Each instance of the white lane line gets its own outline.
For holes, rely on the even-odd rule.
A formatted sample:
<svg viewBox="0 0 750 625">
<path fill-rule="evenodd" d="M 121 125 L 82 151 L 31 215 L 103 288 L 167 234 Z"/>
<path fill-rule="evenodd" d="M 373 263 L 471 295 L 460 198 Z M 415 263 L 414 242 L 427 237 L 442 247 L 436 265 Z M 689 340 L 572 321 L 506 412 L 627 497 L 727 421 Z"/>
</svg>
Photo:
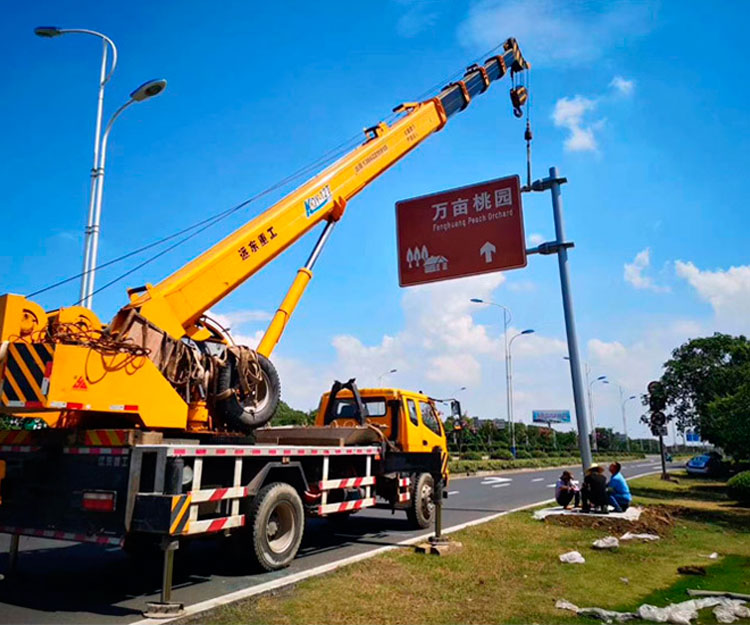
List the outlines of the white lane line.
<svg viewBox="0 0 750 625">
<path fill-rule="evenodd" d="M 511 484 L 506 483 L 502 483 L 500 484 L 496 484 L 491 487 L 493 488 L 500 488 L 509 486 Z"/>
<path fill-rule="evenodd" d="M 404 540 L 394 545 L 389 545 L 337 561 L 318 566 L 311 569 L 243 589 L 185 607 L 183 613 L 179 616 L 166 619 L 142 619 L 131 623 L 130 625 L 157 625 L 201 613 L 219 606 L 291 585 L 312 577 L 364 560 L 401 547 L 419 543 L 430 537 L 434 533 L 426 533 L 419 536 Z M 554 502 L 554 499 L 546 499 L 463 523 L 443 529 L 443 534 L 450 534 L 474 526 L 486 523 L 515 512 L 521 511 Z M 627 479 L 634 479 L 648 475 L 656 471 L 652 471 L 631 476 Z"/>
<path fill-rule="evenodd" d="M 645 463 L 647 464 L 642 464 L 634 465 L 637 467 L 650 467 L 654 466 L 654 463 Z"/>
<path fill-rule="evenodd" d="M 531 480 L 533 482 L 537 482 L 542 481 L 546 478 L 541 477 L 539 478 L 535 478 Z"/>
<path fill-rule="evenodd" d="M 546 485 L 548 489 L 549 488 L 555 488 L 556 486 L 556 484 L 552 483 L 554 484 L 550 484 Z"/>
<path fill-rule="evenodd" d="M 491 485 L 495 484 L 508 482 L 512 481 L 512 478 L 500 477 L 487 477 L 479 484 L 484 485 Z"/>
<path fill-rule="evenodd" d="M 448 491 L 448 493 L 447 493 L 449 496 L 458 494 L 461 491 L 455 490 L 453 491 Z"/>
</svg>

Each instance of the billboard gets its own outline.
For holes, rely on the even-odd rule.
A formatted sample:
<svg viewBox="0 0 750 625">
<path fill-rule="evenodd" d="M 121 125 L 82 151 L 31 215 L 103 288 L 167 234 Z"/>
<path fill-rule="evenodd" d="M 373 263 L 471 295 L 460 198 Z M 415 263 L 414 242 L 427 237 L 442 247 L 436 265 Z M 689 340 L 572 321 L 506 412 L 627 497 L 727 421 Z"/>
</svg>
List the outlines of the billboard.
<svg viewBox="0 0 750 625">
<path fill-rule="evenodd" d="M 401 287 L 526 266 L 526 253 L 519 176 L 512 176 L 397 202 L 396 209 L 399 264 L 399 283 Z"/>
<path fill-rule="evenodd" d="M 571 419 L 570 410 L 532 410 L 532 421 L 536 423 L 570 423 Z"/>
</svg>

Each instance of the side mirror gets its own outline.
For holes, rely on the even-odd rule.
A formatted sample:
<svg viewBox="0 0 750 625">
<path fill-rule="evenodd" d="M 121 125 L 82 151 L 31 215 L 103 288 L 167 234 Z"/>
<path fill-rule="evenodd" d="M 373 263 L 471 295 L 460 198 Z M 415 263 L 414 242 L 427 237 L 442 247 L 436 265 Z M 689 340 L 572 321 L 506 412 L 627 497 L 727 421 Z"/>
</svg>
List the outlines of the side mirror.
<svg viewBox="0 0 750 625">
<path fill-rule="evenodd" d="M 462 414 L 460 402 L 454 399 L 451 402 L 451 416 L 454 418 L 460 418 Z"/>
</svg>

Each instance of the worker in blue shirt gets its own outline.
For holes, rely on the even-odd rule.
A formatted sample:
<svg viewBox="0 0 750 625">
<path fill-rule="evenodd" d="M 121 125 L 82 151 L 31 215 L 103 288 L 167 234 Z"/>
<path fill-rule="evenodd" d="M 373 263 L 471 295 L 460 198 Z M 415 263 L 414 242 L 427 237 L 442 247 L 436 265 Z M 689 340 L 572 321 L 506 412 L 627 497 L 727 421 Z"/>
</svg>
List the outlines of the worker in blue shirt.
<svg viewBox="0 0 750 625">
<path fill-rule="evenodd" d="M 609 467 L 609 471 L 611 475 L 607 488 L 607 492 L 609 496 L 609 502 L 613 507 L 615 512 L 625 512 L 630 505 L 632 498 L 629 487 L 624 477 L 621 472 L 622 468 L 620 462 L 613 462 Z"/>
</svg>

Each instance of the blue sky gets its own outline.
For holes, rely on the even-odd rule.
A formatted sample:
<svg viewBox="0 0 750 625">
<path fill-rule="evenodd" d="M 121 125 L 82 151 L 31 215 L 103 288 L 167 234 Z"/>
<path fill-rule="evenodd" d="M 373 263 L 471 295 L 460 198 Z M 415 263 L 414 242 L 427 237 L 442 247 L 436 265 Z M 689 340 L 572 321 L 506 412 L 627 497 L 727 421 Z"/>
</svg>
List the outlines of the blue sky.
<svg viewBox="0 0 750 625">
<path fill-rule="evenodd" d="M 613 384 L 596 390 L 597 420 L 618 428 L 621 422 L 615 384 L 639 395 L 672 349 L 687 337 L 718 331 L 747 332 L 750 285 L 744 183 L 748 166 L 748 59 L 741 2 L 710 9 L 698 3 L 620 3 L 528 1 L 431 2 L 392 0 L 360 3 L 183 3 L 111 2 L 36 2 L 6 10 L 0 29 L 4 62 L 0 116 L 6 121 L 0 150 L 4 224 L 0 232 L 3 290 L 24 294 L 80 271 L 100 48 L 96 39 L 75 34 L 47 41 L 32 35 L 36 25 L 91 28 L 107 33 L 117 43 L 121 59 L 105 96 L 108 115 L 144 80 L 163 76 L 170 83 L 163 96 L 131 107 L 114 126 L 108 157 L 100 258 L 103 262 L 227 208 L 269 186 L 387 115 L 395 104 L 410 100 L 509 36 L 515 36 L 533 66 L 531 78 L 535 173 L 540 176 L 553 164 L 571 181 L 564 189 L 567 235 L 577 244 L 570 257 L 581 348 L 596 374 L 608 374 Z M 397 200 L 524 171 L 523 123 L 512 117 L 506 84 L 498 84 L 352 201 L 316 269 L 315 276 L 276 353 L 287 402 L 309 409 L 334 377 L 357 376 L 362 384 L 373 384 L 381 372 L 396 367 L 391 383 L 445 396 L 462 385 L 465 408 L 482 417 L 505 416 L 500 326 L 496 311 L 467 303 L 470 297 L 490 298 L 513 309 L 513 329 L 534 328 L 537 333 L 514 343 L 516 416 L 529 421 L 531 409 L 572 407 L 555 258 L 532 256 L 526 269 L 404 290 L 399 289 L 396 268 L 394 205 Z M 315 240 L 312 233 L 215 308 L 249 342 L 261 331 Z M 95 311 L 106 320 L 125 302 L 125 288 L 159 280 L 270 204 L 277 194 L 237 214 L 95 297 Z M 527 237 L 552 238 L 549 195 L 524 198 Z M 75 282 L 35 298 L 48 308 L 75 303 L 79 286 Z M 99 273 L 99 285 L 132 266 L 125 263 Z M 639 411 L 630 403 L 631 423 Z"/>
</svg>

